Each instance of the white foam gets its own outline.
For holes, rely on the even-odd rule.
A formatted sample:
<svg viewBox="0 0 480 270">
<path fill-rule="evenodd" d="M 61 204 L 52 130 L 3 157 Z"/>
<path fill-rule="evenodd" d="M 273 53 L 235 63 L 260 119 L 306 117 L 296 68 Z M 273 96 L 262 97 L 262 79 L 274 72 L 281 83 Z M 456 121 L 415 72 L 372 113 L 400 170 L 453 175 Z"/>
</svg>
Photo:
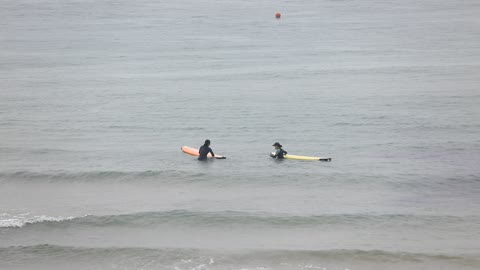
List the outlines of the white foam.
<svg viewBox="0 0 480 270">
<path fill-rule="evenodd" d="M 0 228 L 9 228 L 16 227 L 18 228 L 23 227 L 28 224 L 32 224 L 46 222 L 60 222 L 73 219 L 76 217 L 60 217 L 62 216 L 54 217 L 42 215 L 40 216 L 28 216 L 30 213 L 26 213 L 13 216 L 6 213 L 0 214 Z"/>
</svg>

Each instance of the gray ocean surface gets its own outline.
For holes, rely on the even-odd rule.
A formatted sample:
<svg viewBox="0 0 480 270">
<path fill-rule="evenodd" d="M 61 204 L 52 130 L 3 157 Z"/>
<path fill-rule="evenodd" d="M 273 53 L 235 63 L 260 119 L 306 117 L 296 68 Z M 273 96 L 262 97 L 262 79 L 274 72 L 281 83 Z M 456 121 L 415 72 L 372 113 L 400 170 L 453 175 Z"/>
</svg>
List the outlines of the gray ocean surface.
<svg viewBox="0 0 480 270">
<path fill-rule="evenodd" d="M 370 0 L 281 1 L 183 0 L 175 1 L 1 0 L 0 5 L 0 269 L 263 269 L 375 270 L 380 269 L 480 269 L 480 1 L 418 0 L 392 1 Z M 276 140 L 291 154 L 332 157 L 332 162 L 276 161 L 268 157 Z M 201 162 L 179 150 L 184 145 L 199 147 L 208 137 L 214 151 L 228 159 Z M 276 11 L 283 13 L 280 21 L 273 18 Z"/>
</svg>

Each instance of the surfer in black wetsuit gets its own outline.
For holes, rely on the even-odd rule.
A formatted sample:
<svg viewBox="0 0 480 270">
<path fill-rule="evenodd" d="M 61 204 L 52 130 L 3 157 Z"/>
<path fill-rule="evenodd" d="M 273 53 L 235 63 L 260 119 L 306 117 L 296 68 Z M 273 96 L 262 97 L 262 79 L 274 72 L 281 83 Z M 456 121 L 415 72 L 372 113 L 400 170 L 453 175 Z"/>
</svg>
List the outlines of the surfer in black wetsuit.
<svg viewBox="0 0 480 270">
<path fill-rule="evenodd" d="M 274 146 L 275 148 L 275 152 L 270 155 L 273 158 L 280 159 L 284 159 L 284 155 L 288 153 L 286 151 L 282 149 L 282 145 L 280 143 L 276 142 L 271 146 Z"/>
<path fill-rule="evenodd" d="M 212 150 L 209 146 L 210 146 L 210 140 L 207 139 L 204 144 L 204 145 L 200 147 L 199 151 L 199 155 L 198 160 L 206 160 L 207 158 L 208 153 L 209 153 L 213 156 L 211 157 L 215 157 L 215 155 Z"/>
</svg>

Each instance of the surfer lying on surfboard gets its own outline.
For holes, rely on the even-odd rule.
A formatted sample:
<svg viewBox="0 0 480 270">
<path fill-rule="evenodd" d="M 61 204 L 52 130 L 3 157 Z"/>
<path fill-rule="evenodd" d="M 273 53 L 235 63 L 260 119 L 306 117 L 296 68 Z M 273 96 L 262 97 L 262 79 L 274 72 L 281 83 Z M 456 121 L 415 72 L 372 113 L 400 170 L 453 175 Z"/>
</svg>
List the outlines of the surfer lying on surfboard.
<svg viewBox="0 0 480 270">
<path fill-rule="evenodd" d="M 200 147 L 199 151 L 199 155 L 198 160 L 207 160 L 207 156 L 209 153 L 213 156 L 211 157 L 215 157 L 215 155 L 210 147 L 209 147 L 211 143 L 210 140 L 206 139 L 204 145 Z"/>
<path fill-rule="evenodd" d="M 282 145 L 280 143 L 276 142 L 271 146 L 274 146 L 275 148 L 275 152 L 273 152 L 270 156 L 273 158 L 280 159 L 284 159 L 284 157 L 287 153 L 286 151 L 282 149 Z"/>
</svg>

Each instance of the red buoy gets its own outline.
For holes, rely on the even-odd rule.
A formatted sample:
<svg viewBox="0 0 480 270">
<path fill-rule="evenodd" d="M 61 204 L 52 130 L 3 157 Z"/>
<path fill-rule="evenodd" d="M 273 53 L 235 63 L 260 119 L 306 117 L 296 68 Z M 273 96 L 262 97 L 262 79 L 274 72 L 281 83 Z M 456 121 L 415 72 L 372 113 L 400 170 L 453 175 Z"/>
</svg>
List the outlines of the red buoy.
<svg viewBox="0 0 480 270">
<path fill-rule="evenodd" d="M 281 18 L 281 13 L 280 12 L 276 12 L 275 15 L 276 18 L 279 19 Z"/>
</svg>

